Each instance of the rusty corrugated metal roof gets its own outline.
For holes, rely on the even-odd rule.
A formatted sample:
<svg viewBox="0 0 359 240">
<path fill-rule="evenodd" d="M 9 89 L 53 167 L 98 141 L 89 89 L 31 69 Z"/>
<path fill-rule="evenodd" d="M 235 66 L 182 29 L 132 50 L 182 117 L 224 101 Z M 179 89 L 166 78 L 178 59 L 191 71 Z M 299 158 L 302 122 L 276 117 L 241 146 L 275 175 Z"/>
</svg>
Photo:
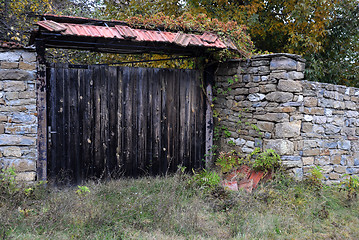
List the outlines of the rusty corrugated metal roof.
<svg viewBox="0 0 359 240">
<path fill-rule="evenodd" d="M 233 43 L 229 41 L 227 42 L 223 41 L 215 34 L 206 32 L 201 35 L 184 33 L 180 32 L 175 33 L 156 30 L 136 29 L 124 25 L 106 26 L 91 25 L 84 23 L 79 23 L 63 22 L 63 19 L 59 22 L 52 20 L 44 20 L 37 22 L 37 24 L 50 32 L 57 32 L 64 36 L 73 36 L 97 38 L 114 39 L 124 40 L 134 42 L 154 42 L 169 43 L 184 47 L 190 46 L 195 47 L 199 47 L 219 49 L 230 49 L 235 50 L 237 49 Z M 71 21 L 72 17 L 60 16 L 70 21 Z"/>
</svg>

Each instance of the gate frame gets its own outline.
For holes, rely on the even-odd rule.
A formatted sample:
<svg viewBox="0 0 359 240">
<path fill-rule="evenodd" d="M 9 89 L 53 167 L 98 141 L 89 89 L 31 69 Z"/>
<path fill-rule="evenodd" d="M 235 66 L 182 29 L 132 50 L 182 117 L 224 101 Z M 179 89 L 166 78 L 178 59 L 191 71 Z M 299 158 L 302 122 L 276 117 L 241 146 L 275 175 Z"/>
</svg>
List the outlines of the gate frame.
<svg viewBox="0 0 359 240">
<path fill-rule="evenodd" d="M 80 44 L 84 43 L 88 43 L 89 39 L 85 38 L 67 37 L 56 40 L 60 35 L 57 33 L 46 33 L 42 36 L 42 31 L 34 31 L 30 39 L 30 43 L 35 43 L 37 56 L 36 89 L 36 101 L 38 113 L 37 146 L 38 155 L 37 162 L 37 181 L 47 181 L 48 134 L 47 123 L 47 94 L 46 65 L 45 52 L 46 54 L 46 47 L 65 49 L 66 48 L 82 50 L 89 50 L 101 52 L 107 52 L 114 53 L 113 50 L 98 50 L 96 46 L 90 49 Z M 214 75 L 217 65 L 215 64 L 206 65 L 202 70 L 203 82 L 203 90 L 206 98 L 205 117 L 205 156 L 205 168 L 209 168 L 213 166 L 213 132 L 214 128 L 213 124 L 212 99 L 212 86 L 214 82 Z M 207 59 L 211 59 L 210 52 L 215 52 L 222 49 L 218 49 L 202 46 L 179 46 L 163 44 L 159 44 L 161 50 L 154 48 L 146 52 L 159 52 L 166 54 L 170 53 L 188 56 L 196 58 L 203 57 Z M 135 44 L 129 48 L 125 43 L 129 55 L 132 49 L 134 54 L 138 53 L 139 46 L 147 49 L 145 44 L 141 45 Z M 61 45 L 64 40 L 69 40 L 72 45 Z M 104 43 L 96 42 L 95 45 L 103 46 Z M 59 16 L 52 16 L 55 20 L 62 18 Z M 121 42 L 117 42 L 118 47 L 122 47 Z M 227 49 L 234 50 L 229 45 Z M 64 17 L 71 19 L 77 19 L 70 17 Z M 48 43 L 54 40 L 53 44 Z"/>
</svg>

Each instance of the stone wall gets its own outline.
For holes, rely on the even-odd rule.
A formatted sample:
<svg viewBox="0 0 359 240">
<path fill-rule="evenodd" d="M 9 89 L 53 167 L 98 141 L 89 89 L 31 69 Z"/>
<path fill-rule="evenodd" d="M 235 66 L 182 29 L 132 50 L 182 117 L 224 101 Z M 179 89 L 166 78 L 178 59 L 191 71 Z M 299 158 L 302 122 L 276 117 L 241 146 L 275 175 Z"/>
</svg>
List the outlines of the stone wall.
<svg viewBox="0 0 359 240">
<path fill-rule="evenodd" d="M 355 174 L 359 173 L 359 115 L 359 89 L 329 84 L 304 81 L 305 61 L 297 55 L 285 54 L 272 54 L 257 56 L 248 61 L 231 61 L 221 64 L 216 73 L 216 96 L 214 112 L 218 117 L 217 125 L 225 127 L 231 133 L 230 137 L 222 135 L 219 144 L 222 150 L 226 151 L 233 149 L 243 153 L 250 153 L 256 146 L 264 149 L 273 148 L 280 154 L 285 165 L 299 180 L 315 165 L 320 165 L 324 170 L 325 176 L 328 183 L 338 182 L 346 174 Z"/>
<path fill-rule="evenodd" d="M 36 64 L 36 54 L 34 49 L 17 46 L 10 48 L 6 45 L 0 43 L 0 168 L 5 168 L 11 166 L 15 167 L 17 174 L 19 180 L 31 181 L 35 180 L 36 172 L 37 149 L 36 147 L 37 125 L 36 95 L 35 86 Z"/>
</svg>

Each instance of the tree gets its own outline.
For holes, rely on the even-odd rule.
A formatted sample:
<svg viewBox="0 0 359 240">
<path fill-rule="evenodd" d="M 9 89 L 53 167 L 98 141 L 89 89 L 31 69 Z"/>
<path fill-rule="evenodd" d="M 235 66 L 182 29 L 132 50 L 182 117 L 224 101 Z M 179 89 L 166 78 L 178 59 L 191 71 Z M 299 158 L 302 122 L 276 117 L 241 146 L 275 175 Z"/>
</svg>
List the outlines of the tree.
<svg viewBox="0 0 359 240">
<path fill-rule="evenodd" d="M 310 55 L 305 56 L 309 60 L 307 66 L 307 78 L 310 80 L 314 80 L 324 82 L 328 82 L 336 84 L 359 87 L 359 1 L 343 0 L 336 7 L 331 20 L 330 24 L 327 29 L 328 33 L 323 44 L 323 51 Z"/>
</svg>

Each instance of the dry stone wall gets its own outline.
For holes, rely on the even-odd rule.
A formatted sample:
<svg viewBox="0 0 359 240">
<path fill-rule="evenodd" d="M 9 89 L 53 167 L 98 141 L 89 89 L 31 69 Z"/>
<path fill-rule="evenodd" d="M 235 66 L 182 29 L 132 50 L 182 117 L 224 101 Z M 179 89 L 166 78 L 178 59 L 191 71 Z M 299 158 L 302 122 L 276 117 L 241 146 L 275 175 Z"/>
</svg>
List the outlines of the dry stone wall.
<svg viewBox="0 0 359 240">
<path fill-rule="evenodd" d="M 37 125 L 36 95 L 35 86 L 36 54 L 33 49 L 20 47 L 12 48 L 4 47 L 0 45 L 0 168 L 14 167 L 17 172 L 17 176 L 18 180 L 31 181 L 35 180 L 36 172 L 37 149 L 36 147 Z"/>
<path fill-rule="evenodd" d="M 222 134 L 219 143 L 221 150 L 227 151 L 233 149 L 248 155 L 256 146 L 265 149 L 272 148 L 280 154 L 284 164 L 294 176 L 301 180 L 315 164 L 322 167 L 328 183 L 340 182 L 344 174 L 359 174 L 359 89 L 323 83 L 304 81 L 305 60 L 296 55 L 288 54 L 272 54 L 258 56 L 246 61 L 238 61 L 234 60 L 221 64 L 216 73 L 216 80 L 214 108 L 214 113 L 218 118 L 217 125 L 226 128 L 228 134 Z"/>
</svg>

